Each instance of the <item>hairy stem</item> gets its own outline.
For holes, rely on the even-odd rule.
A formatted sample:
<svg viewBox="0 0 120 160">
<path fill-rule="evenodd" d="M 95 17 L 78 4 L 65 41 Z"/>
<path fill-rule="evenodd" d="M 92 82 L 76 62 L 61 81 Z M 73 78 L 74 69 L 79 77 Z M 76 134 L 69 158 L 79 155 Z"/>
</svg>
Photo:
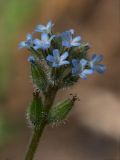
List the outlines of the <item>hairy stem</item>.
<svg viewBox="0 0 120 160">
<path fill-rule="evenodd" d="M 47 123 L 46 119 L 44 119 L 39 128 L 35 129 L 34 130 L 30 143 L 28 147 L 27 154 L 26 152 L 25 160 L 33 160 L 35 153 L 39 143 L 39 141 L 41 137 L 45 127 L 47 124 Z M 49 87 L 48 90 L 47 94 L 48 93 L 45 97 L 44 104 L 45 110 L 46 108 L 46 113 L 49 113 L 51 107 L 52 107 L 54 100 L 55 97 L 57 92 L 57 88 L 53 88 Z"/>
<path fill-rule="evenodd" d="M 35 129 L 32 136 L 31 141 L 28 148 L 25 158 L 25 160 L 33 160 L 35 152 L 39 143 L 39 141 L 41 137 L 46 124 L 44 121 L 43 125 L 42 123 L 39 129 Z"/>
</svg>

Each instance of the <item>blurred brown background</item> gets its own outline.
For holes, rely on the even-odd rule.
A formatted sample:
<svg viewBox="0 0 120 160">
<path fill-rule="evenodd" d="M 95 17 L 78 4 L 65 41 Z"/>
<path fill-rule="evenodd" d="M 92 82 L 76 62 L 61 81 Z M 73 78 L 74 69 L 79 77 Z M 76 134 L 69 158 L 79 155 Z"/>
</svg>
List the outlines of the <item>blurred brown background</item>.
<svg viewBox="0 0 120 160">
<path fill-rule="evenodd" d="M 120 46 L 120 0 L 36 0 L 27 0 L 23 1 L 15 0 L 5 0 L 7 1 L 0 0 L 0 7 L 1 11 L 0 18 L 0 36 L 1 34 L 0 43 L 0 160 L 19 160 L 23 159 L 26 147 L 32 130 L 29 130 L 25 116 L 27 106 L 31 98 L 31 94 L 33 89 L 30 78 L 30 67 L 26 60 L 28 53 L 24 50 L 18 50 L 18 44 L 20 41 L 25 39 L 25 34 L 32 31 L 38 23 L 46 24 L 48 20 L 52 20 L 55 24 L 55 31 L 60 32 L 72 28 L 76 29 L 77 34 L 80 34 L 85 41 L 90 43 L 92 47 L 89 52 L 91 53 L 95 52 L 103 54 L 105 58 L 104 62 L 107 66 L 107 72 L 101 76 L 97 74 L 90 77 L 88 81 L 79 81 L 73 88 L 59 92 L 56 100 L 66 97 L 71 93 L 77 93 L 81 100 L 80 102 L 77 102 L 72 112 L 65 125 L 51 128 L 51 127 L 46 128 L 36 155 L 35 160 L 105 160 L 120 160 L 120 52 L 119 54 Z"/>
</svg>

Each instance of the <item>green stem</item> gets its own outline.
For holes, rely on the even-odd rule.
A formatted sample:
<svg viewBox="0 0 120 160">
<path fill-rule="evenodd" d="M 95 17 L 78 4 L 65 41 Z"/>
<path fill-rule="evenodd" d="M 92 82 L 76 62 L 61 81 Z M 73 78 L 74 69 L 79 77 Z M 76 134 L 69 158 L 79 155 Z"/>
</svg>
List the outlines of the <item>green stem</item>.
<svg viewBox="0 0 120 160">
<path fill-rule="evenodd" d="M 39 141 L 42 135 L 44 129 L 46 125 L 45 121 L 43 124 L 42 123 L 39 129 L 35 129 L 32 136 L 31 141 L 29 145 L 28 150 L 26 154 L 25 160 L 33 160 L 34 155 L 36 150 L 39 143 Z"/>
<path fill-rule="evenodd" d="M 35 129 L 34 130 L 31 140 L 30 144 L 29 144 L 27 152 L 24 160 L 33 160 L 37 147 L 39 143 L 39 141 L 41 137 L 45 127 L 47 124 L 47 123 L 46 119 L 44 119 L 39 128 Z M 53 102 L 54 100 L 57 92 L 57 88 L 53 88 L 49 87 L 48 90 L 47 94 L 48 92 L 49 94 L 45 96 L 44 105 L 45 108 L 47 113 L 49 113 L 51 106 L 52 108 Z"/>
</svg>

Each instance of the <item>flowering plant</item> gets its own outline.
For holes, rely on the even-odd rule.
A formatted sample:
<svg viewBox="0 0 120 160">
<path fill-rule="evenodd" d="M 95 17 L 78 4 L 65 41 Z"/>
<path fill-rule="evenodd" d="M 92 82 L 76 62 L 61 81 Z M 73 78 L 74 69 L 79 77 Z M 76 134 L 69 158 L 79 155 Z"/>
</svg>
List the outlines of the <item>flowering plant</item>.
<svg viewBox="0 0 120 160">
<path fill-rule="evenodd" d="M 68 98 L 58 104 L 53 106 L 54 99 L 59 89 L 68 87 L 73 85 L 80 79 L 87 80 L 88 76 L 96 72 L 100 73 L 104 73 L 106 69 L 105 65 L 100 63 L 104 56 L 95 54 L 89 59 L 88 52 L 90 45 L 87 43 L 83 42 L 80 36 L 74 36 L 74 31 L 75 30 L 71 29 L 60 34 L 54 34 L 52 29 L 54 25 L 50 20 L 47 25 L 37 25 L 34 32 L 31 34 L 27 34 L 26 40 L 19 43 L 19 48 L 27 48 L 30 52 L 28 59 L 31 65 L 32 80 L 35 87 L 35 91 L 33 93 L 33 99 L 28 109 L 27 113 L 27 117 L 34 131 L 30 145 L 28 150 L 26 154 L 25 160 L 32 160 L 40 138 L 44 129 L 46 125 L 53 123 L 58 123 L 62 121 L 67 117 L 73 106 L 75 101 L 78 99 L 77 96 L 73 96 L 73 94 L 71 98 Z M 33 38 L 37 32 L 41 35 L 37 38 Z"/>
</svg>

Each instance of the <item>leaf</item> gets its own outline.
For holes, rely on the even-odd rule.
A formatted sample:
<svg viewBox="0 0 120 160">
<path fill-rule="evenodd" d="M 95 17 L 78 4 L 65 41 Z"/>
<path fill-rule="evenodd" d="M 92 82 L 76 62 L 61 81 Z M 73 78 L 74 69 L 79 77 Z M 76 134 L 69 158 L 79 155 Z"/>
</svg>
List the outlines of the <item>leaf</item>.
<svg viewBox="0 0 120 160">
<path fill-rule="evenodd" d="M 71 99 L 67 99 L 62 102 L 51 108 L 51 109 L 48 115 L 48 123 L 52 123 L 59 122 L 63 120 L 67 117 L 73 106 L 74 102 L 73 98 L 71 101 Z"/>
</svg>

